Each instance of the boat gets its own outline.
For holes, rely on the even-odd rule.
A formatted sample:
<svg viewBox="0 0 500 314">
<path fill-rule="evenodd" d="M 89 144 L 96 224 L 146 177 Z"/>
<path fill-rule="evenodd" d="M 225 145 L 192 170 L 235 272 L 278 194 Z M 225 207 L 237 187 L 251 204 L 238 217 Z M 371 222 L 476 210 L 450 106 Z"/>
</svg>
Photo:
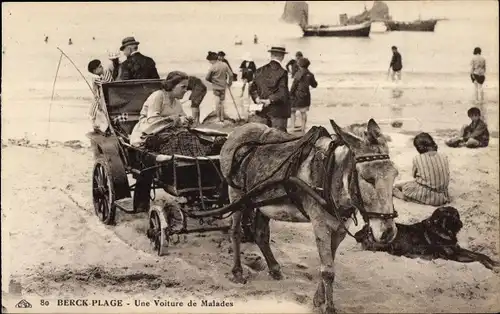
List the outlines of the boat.
<svg viewBox="0 0 500 314">
<path fill-rule="evenodd" d="M 304 37 L 314 36 L 327 37 L 369 37 L 371 26 L 371 21 L 369 16 L 362 19 L 353 21 L 348 19 L 346 14 L 340 14 L 339 18 L 340 23 L 336 25 L 326 25 L 322 24 L 312 25 L 308 23 L 308 4 L 304 1 L 286 1 L 284 11 L 281 17 L 281 20 L 287 23 L 291 23 L 298 24 L 302 30 Z"/>
<path fill-rule="evenodd" d="M 372 21 L 367 21 L 360 24 L 344 25 L 309 25 L 302 27 L 303 36 L 307 37 L 311 36 L 330 37 L 369 37 Z"/>
<path fill-rule="evenodd" d="M 430 32 L 434 32 L 436 25 L 438 21 L 437 19 L 431 19 L 427 20 L 417 20 L 412 22 L 390 21 L 384 21 L 388 31 L 409 31 Z"/>
</svg>

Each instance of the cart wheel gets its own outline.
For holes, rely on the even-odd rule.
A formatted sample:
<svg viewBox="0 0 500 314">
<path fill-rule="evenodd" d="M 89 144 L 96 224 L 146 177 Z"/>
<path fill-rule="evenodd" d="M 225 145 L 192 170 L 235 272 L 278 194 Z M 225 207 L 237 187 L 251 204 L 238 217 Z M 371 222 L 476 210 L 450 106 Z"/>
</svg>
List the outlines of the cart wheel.
<svg viewBox="0 0 500 314">
<path fill-rule="evenodd" d="M 115 193 L 112 178 L 110 177 L 111 173 L 110 167 L 108 162 L 104 156 L 102 156 L 97 158 L 94 167 L 92 179 L 92 188 L 94 208 L 96 214 L 103 223 L 107 225 L 111 225 L 115 223 L 116 208 L 114 204 L 115 198 Z"/>
<path fill-rule="evenodd" d="M 160 257 L 166 254 L 169 243 L 169 235 L 167 229 L 168 225 L 163 212 L 163 207 L 154 203 L 150 208 L 149 215 L 149 229 L 147 235 L 151 242 L 152 248 L 157 252 Z"/>
</svg>

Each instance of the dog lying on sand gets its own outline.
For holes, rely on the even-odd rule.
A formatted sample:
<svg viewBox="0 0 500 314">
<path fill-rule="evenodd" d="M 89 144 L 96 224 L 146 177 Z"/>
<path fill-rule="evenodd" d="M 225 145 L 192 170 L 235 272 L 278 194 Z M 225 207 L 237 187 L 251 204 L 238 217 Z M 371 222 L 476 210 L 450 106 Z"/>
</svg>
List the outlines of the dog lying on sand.
<svg viewBox="0 0 500 314">
<path fill-rule="evenodd" d="M 479 262 L 489 269 L 500 266 L 500 262 L 492 260 L 491 258 L 483 254 L 464 249 L 459 246 L 457 239 L 457 235 L 463 226 L 458 212 L 456 208 L 449 206 L 444 206 L 436 209 L 430 217 L 420 222 L 410 225 L 400 224 L 396 223 L 397 229 L 397 235 L 393 242 L 389 244 L 379 244 L 372 241 L 366 226 L 355 234 L 356 242 L 361 243 L 364 250 L 389 252 L 387 253 L 398 256 L 405 256 L 411 258 L 420 257 L 429 260 L 440 258 L 464 263 Z"/>
</svg>

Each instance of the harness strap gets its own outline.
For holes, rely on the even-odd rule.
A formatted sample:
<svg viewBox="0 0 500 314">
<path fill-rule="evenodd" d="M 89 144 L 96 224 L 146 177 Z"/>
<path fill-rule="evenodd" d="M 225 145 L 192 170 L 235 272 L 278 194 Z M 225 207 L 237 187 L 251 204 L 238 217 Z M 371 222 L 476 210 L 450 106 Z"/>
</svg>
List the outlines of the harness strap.
<svg viewBox="0 0 500 314">
<path fill-rule="evenodd" d="M 340 208 L 331 194 L 332 183 L 333 185 L 332 178 L 328 178 L 328 173 L 329 169 L 333 169 L 335 165 L 335 151 L 338 146 L 345 145 L 340 139 L 336 139 L 329 144 L 328 153 L 323 168 L 324 169 L 322 178 L 323 190 L 322 196 L 326 201 L 328 205 L 324 207 L 326 211 L 337 219 L 344 230 L 351 237 L 355 238 L 355 236 L 349 231 L 344 222 L 351 217 L 357 226 L 356 211 L 356 207 L 354 206 L 350 208 L 347 212 L 348 216 L 342 217 L 339 213 Z M 363 212 L 360 210 L 361 214 Z"/>
<path fill-rule="evenodd" d="M 277 205 L 279 204 L 288 198 L 288 196 L 287 195 L 283 195 L 275 198 L 263 200 L 263 201 L 254 202 L 250 203 L 252 204 L 252 207 L 261 207 L 269 205 Z"/>
<path fill-rule="evenodd" d="M 306 212 L 300 200 L 297 195 L 296 188 L 296 187 L 291 186 L 290 182 L 286 180 L 283 184 L 283 186 L 287 194 L 291 201 L 297 208 L 305 218 L 309 221 L 311 220 L 309 216 Z"/>
</svg>

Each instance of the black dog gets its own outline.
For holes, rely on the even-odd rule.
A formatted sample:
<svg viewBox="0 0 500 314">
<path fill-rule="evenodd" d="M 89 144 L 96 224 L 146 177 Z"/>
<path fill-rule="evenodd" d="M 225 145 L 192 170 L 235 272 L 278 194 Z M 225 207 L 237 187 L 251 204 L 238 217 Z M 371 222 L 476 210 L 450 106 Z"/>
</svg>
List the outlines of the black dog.
<svg viewBox="0 0 500 314">
<path fill-rule="evenodd" d="M 493 267 L 500 266 L 500 262 L 495 261 L 483 254 L 473 252 L 462 248 L 458 245 L 457 234 L 463 226 L 458 212 L 456 208 L 449 206 L 445 206 L 436 209 L 430 217 L 421 222 L 410 225 L 400 224 L 396 223 L 397 229 L 397 235 L 393 242 L 389 244 L 383 244 L 375 243 L 369 233 L 366 225 L 359 231 L 355 235 L 356 241 L 362 244 L 363 250 L 378 251 L 383 251 L 398 256 L 405 256 L 411 258 L 419 257 L 430 260 L 440 258 L 464 263 L 479 262 L 489 269 L 493 269 Z"/>
</svg>

